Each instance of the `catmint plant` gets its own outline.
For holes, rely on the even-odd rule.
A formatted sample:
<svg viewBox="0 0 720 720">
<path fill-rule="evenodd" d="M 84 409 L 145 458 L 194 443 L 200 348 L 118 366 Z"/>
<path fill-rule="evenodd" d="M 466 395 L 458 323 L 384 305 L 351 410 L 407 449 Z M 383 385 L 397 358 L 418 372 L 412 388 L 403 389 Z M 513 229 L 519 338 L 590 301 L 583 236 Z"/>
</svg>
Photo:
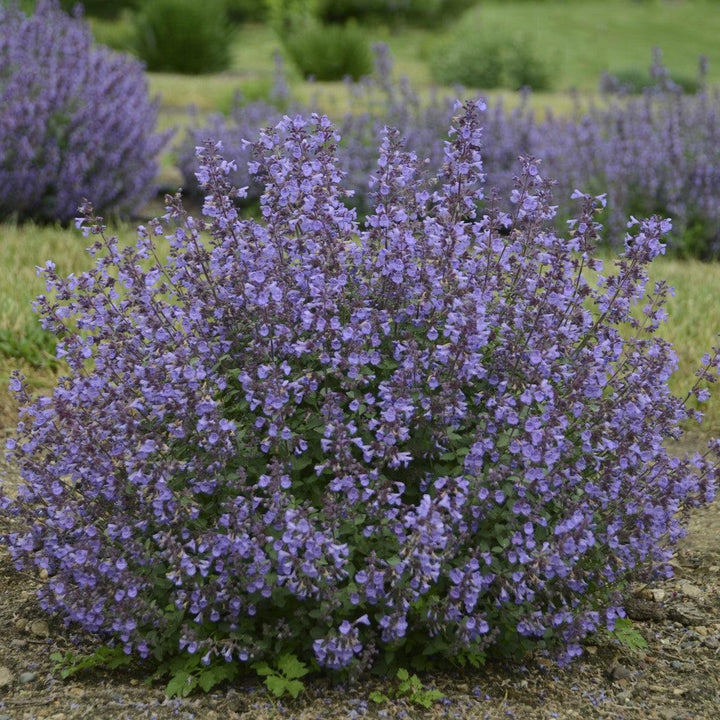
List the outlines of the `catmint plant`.
<svg viewBox="0 0 720 720">
<path fill-rule="evenodd" d="M 370 186 L 372 209 L 361 226 L 347 204 L 336 156 L 339 136 L 327 116 L 287 117 L 261 132 L 248 169 L 264 187 L 258 218 L 241 219 L 236 202 L 246 194 L 227 180 L 237 169 L 216 144 L 200 146 L 198 180 L 206 192 L 201 218 L 187 214 L 178 197 L 168 199 L 167 215 L 139 228 L 136 247 L 121 248 L 87 207 L 81 221 L 96 260 L 94 270 L 64 278 L 47 262 L 48 293 L 36 302 L 45 327 L 58 336 L 58 352 L 69 368 L 50 396 L 33 399 L 19 374 L 10 383 L 21 405 L 19 428 L 7 448 L 23 479 L 15 498 L 6 491 L 0 503 L 14 527 L 1 537 L 18 569 L 46 577 L 39 590 L 41 608 L 142 658 L 189 657 L 208 665 L 273 668 L 282 657 L 330 672 L 395 671 L 440 661 L 476 664 L 489 655 L 519 656 L 534 648 L 566 661 L 580 654 L 583 637 L 623 616 L 622 593 L 628 582 L 665 572 L 688 510 L 713 499 L 717 476 L 717 440 L 704 455 L 675 457 L 666 448 L 694 413 L 667 388 L 676 360 L 671 346 L 658 335 L 667 286 L 648 286 L 647 265 L 664 250 L 667 219 L 630 220 L 623 253 L 607 273 L 593 252 L 603 230 L 593 216 L 602 200 L 576 191 L 577 215 L 564 234 L 554 232 L 555 207 L 539 160 L 524 158 L 509 198 L 484 191 L 480 102 L 456 107 L 440 173 L 434 177 L 392 128 L 385 131 Z M 718 350 L 712 351 L 690 392 L 702 400 L 717 373 Z"/>
<path fill-rule="evenodd" d="M 0 3 L 0 217 L 66 222 L 74 218 L 82 198 L 89 198 L 98 210 L 122 214 L 132 213 L 151 196 L 158 168 L 157 155 L 170 136 L 156 133 L 157 103 L 150 103 L 142 67 L 138 61 L 95 45 L 88 26 L 78 18 L 65 14 L 55 0 L 40 0 L 33 15 L 26 16 L 14 3 Z"/>
<path fill-rule="evenodd" d="M 668 243 L 677 252 L 708 259 L 720 254 L 720 150 L 720 95 L 703 84 L 695 95 L 684 94 L 668 78 L 657 54 L 652 70 L 653 85 L 640 97 L 618 98 L 610 96 L 585 108 L 578 104 L 569 116 L 536 115 L 525 92 L 517 106 L 509 110 L 499 101 L 485 111 L 484 169 L 490 185 L 505 194 L 512 192 L 519 154 L 543 158 L 546 175 L 557 180 L 556 200 L 559 206 L 555 227 L 559 232 L 575 211 L 569 196 L 578 186 L 593 194 L 606 193 L 607 202 L 601 214 L 611 236 L 602 239 L 621 249 L 627 217 L 660 214 L 674 220 Z M 354 194 L 345 200 L 363 215 L 372 209 L 372 196 L 367 181 L 378 159 L 377 150 L 385 126 L 398 127 L 408 147 L 428 162 L 428 172 L 438 172 L 442 166 L 444 144 L 453 113 L 451 99 L 438 95 L 422 103 L 405 80 L 395 80 L 387 46 L 377 45 L 374 76 L 347 85 L 352 109 L 337 120 L 343 138 L 338 150 L 338 166 L 347 173 L 346 185 Z M 257 102 L 237 107 L 229 117 L 216 115 L 186 138 L 179 151 L 186 190 L 199 193 L 195 176 L 199 165 L 193 149 L 205 139 L 222 140 L 227 153 L 240 161 L 232 181 L 240 186 L 249 185 L 248 198 L 257 200 L 263 189 L 246 177 L 247 141 L 255 141 L 262 127 L 275 125 L 281 114 L 274 103 Z M 294 110 L 306 115 L 316 108 L 295 106 Z"/>
</svg>

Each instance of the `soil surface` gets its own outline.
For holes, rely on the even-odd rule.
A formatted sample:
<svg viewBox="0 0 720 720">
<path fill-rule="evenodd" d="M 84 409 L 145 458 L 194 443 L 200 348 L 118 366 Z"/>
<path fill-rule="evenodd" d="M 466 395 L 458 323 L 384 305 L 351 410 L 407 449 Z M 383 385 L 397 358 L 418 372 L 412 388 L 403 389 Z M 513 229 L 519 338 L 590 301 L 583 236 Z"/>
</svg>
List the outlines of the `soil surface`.
<svg viewBox="0 0 720 720">
<path fill-rule="evenodd" d="M 15 572 L 6 554 L 0 551 L 0 720 L 241 720 L 345 718 L 472 718 L 533 720 L 576 718 L 609 718 L 631 720 L 717 720 L 720 716 L 720 500 L 696 512 L 673 560 L 675 578 L 634 589 L 626 608 L 648 645 L 644 648 L 630 647 L 609 636 L 594 638 L 576 664 L 562 670 L 539 657 L 521 666 L 494 665 L 462 674 L 453 669 L 421 677 L 426 688 L 437 688 L 446 696 L 427 710 L 406 697 L 377 704 L 368 698 L 373 689 L 386 693 L 393 685 L 372 680 L 353 686 L 330 686 L 324 681 L 307 681 L 305 692 L 297 700 L 277 701 L 259 683 L 226 687 L 215 693 L 170 700 L 164 696 L 162 685 L 148 686 L 144 677 L 130 671 L 88 671 L 63 680 L 50 657 L 53 652 L 92 651 L 92 640 L 70 631 L 43 615 L 34 597 L 37 580 Z M 8 521 L 0 519 L 5 530 Z"/>
</svg>

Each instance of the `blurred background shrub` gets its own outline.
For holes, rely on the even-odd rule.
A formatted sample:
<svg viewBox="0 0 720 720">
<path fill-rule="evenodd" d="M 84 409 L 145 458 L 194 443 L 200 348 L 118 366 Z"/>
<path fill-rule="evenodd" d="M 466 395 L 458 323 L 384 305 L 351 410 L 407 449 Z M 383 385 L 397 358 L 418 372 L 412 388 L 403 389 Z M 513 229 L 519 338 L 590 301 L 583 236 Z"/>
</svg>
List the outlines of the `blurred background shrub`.
<svg viewBox="0 0 720 720">
<path fill-rule="evenodd" d="M 174 72 L 184 74 L 209 74 L 227 69 L 230 63 L 232 35 L 225 0 L 204 0 L 200 3 L 195 0 L 147 0 L 135 18 L 136 26 L 136 44 L 138 55 L 146 64 L 148 70 L 158 72 Z"/>
<path fill-rule="evenodd" d="M 132 212 L 152 195 L 158 170 L 157 157 L 168 136 L 156 135 L 157 104 L 149 102 L 145 75 L 139 62 L 95 44 L 86 23 L 63 12 L 56 0 L 44 0 L 38 4 L 35 14 L 28 16 L 15 7 L 0 5 L 0 217 L 67 222 L 76 216 L 78 205 L 87 197 L 99 211 L 123 214 Z"/>
<path fill-rule="evenodd" d="M 318 14 L 325 22 L 344 22 L 351 18 L 364 22 L 378 22 L 392 25 L 403 24 L 431 27 L 454 20 L 461 12 L 475 4 L 475 0 L 320 0 Z"/>
<path fill-rule="evenodd" d="M 480 30 L 459 25 L 454 31 L 433 45 L 428 58 L 433 79 L 437 82 L 446 85 L 460 85 L 472 88 L 492 89 L 500 87 L 506 87 L 514 90 L 526 87 L 539 91 L 549 90 L 552 85 L 552 68 L 537 50 L 535 39 L 529 34 L 507 35 L 494 28 L 484 27 Z"/>
<path fill-rule="evenodd" d="M 318 23 L 311 23 L 285 37 L 284 42 L 286 50 L 303 77 L 324 81 L 342 80 L 345 76 L 356 80 L 372 71 L 372 56 L 366 36 L 362 29 L 354 23 L 343 25 L 326 25 Z"/>
</svg>

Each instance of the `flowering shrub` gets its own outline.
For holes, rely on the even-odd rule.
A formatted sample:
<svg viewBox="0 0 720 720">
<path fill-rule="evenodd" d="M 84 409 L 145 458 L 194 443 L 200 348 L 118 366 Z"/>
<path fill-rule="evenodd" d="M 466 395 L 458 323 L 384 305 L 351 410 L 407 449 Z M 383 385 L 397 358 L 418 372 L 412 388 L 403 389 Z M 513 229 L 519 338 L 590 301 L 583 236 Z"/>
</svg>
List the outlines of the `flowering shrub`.
<svg viewBox="0 0 720 720">
<path fill-rule="evenodd" d="M 40 1 L 34 15 L 26 16 L 13 5 L 0 4 L 0 217 L 14 216 L 45 221 L 66 221 L 74 217 L 83 198 L 89 198 L 99 210 L 129 213 L 149 198 L 158 167 L 156 158 L 168 135 L 154 134 L 158 105 L 149 102 L 141 64 L 129 58 L 95 46 L 86 24 L 61 12 L 56 1 Z"/>
<path fill-rule="evenodd" d="M 351 193 L 343 200 L 364 213 L 370 209 L 368 180 L 378 160 L 378 147 L 385 126 L 401 128 L 407 148 L 423 155 L 429 162 L 431 172 L 438 170 L 443 162 L 443 144 L 453 113 L 453 102 L 434 95 L 429 102 L 422 103 L 407 82 L 394 80 L 390 53 L 386 45 L 378 44 L 374 47 L 375 73 L 356 83 L 346 83 L 353 111 L 342 116 L 337 125 L 342 139 L 337 151 L 337 165 L 345 175 L 345 186 Z M 258 201 L 263 189 L 262 181 L 249 173 L 247 163 L 251 159 L 252 141 L 256 141 L 262 128 L 278 124 L 285 110 L 293 114 L 309 115 L 318 109 L 294 101 L 286 84 L 283 66 L 278 58 L 274 88 L 269 102 L 262 100 L 236 104 L 229 116 L 214 113 L 200 127 L 191 127 L 176 151 L 178 165 L 182 173 L 185 192 L 193 196 L 203 196 L 197 178 L 199 160 L 195 148 L 211 138 L 222 143 L 225 154 L 237 162 L 229 178 L 238 187 L 247 187 L 246 202 Z"/>
<path fill-rule="evenodd" d="M 239 219 L 228 175 L 235 169 L 211 143 L 201 149 L 200 181 L 206 191 L 202 220 L 188 215 L 175 197 L 165 217 L 139 229 L 137 247 L 123 249 L 91 219 L 96 267 L 83 275 L 59 278 L 51 262 L 44 268 L 51 296 L 37 299 L 44 326 L 58 335 L 58 352 L 71 368 L 51 395 L 32 402 L 20 377 L 11 381 L 22 407 L 18 433 L 8 446 L 24 480 L 15 499 L 3 496 L 0 505 L 19 529 L 2 537 L 19 569 L 48 575 L 39 592 L 43 609 L 119 644 L 128 655 L 187 658 L 224 668 L 257 662 L 265 675 L 274 661 L 351 672 L 444 661 L 478 663 L 488 654 L 520 655 L 533 648 L 555 652 L 562 661 L 579 654 L 582 637 L 618 618 L 624 584 L 663 567 L 682 532 L 682 512 L 712 499 L 717 473 L 714 455 L 676 458 L 664 447 L 691 413 L 666 385 L 676 361 L 670 345 L 652 333 L 663 319 L 664 284 L 651 289 L 639 321 L 630 311 L 646 295 L 646 265 L 661 251 L 667 220 L 633 221 L 625 252 L 606 276 L 592 253 L 601 228 L 593 221 L 596 199 L 576 192 L 582 210 L 565 237 L 554 234 L 548 183 L 528 158 L 505 207 L 494 195 L 481 216 L 476 205 L 484 201 L 479 104 L 468 103 L 454 120 L 440 177 L 433 179 L 392 129 L 385 133 L 372 183 L 374 209 L 361 228 L 345 204 L 334 153 L 338 137 L 327 117 L 288 117 L 260 134 L 250 170 L 264 181 L 260 219 Z M 706 363 L 692 392 L 702 400 L 719 364 L 717 351 Z M 157 239 L 169 238 L 167 261 L 158 260 Z M 585 268 L 600 272 L 597 286 L 585 281 Z"/>
<path fill-rule="evenodd" d="M 695 95 L 684 95 L 676 84 L 668 81 L 656 59 L 652 75 L 656 85 L 641 97 L 617 99 L 576 111 L 570 117 L 536 116 L 526 99 L 509 111 L 500 102 L 489 108 L 485 118 L 484 166 L 489 186 L 499 188 L 503 194 L 511 193 L 518 154 L 543 157 L 547 175 L 558 180 L 556 196 L 559 206 L 557 229 L 575 212 L 569 197 L 575 188 L 608 193 L 603 218 L 610 231 L 609 242 L 620 243 L 628 216 L 659 214 L 673 217 L 673 230 L 669 239 L 673 250 L 704 258 L 720 257 L 720 94 L 703 88 Z M 363 213 L 371 207 L 367 178 L 377 160 L 377 148 L 385 125 L 399 128 L 407 140 L 409 148 L 428 160 L 431 172 L 440 170 L 447 129 L 453 115 L 452 102 L 446 97 L 436 97 L 429 103 L 421 103 L 406 82 L 394 80 L 387 48 L 379 47 L 374 77 L 349 86 L 351 93 L 361 98 L 352 102 L 353 110 L 338 120 L 343 140 L 338 152 L 338 165 L 349 173 L 348 184 L 355 194 L 347 201 Z M 249 151 L 242 140 L 256 140 L 261 127 L 277 123 L 280 113 L 268 104 L 250 104 L 237 109 L 231 117 L 216 116 L 205 126 L 195 130 L 181 146 L 182 166 L 186 189 L 198 188 L 193 176 L 197 169 L 194 147 L 207 138 L 221 139 L 231 158 L 246 158 Z M 247 185 L 243 162 L 239 164 L 237 183 Z M 250 196 L 258 197 L 261 187 L 251 188 Z M 296 106 L 303 113 L 313 110 Z"/>
</svg>

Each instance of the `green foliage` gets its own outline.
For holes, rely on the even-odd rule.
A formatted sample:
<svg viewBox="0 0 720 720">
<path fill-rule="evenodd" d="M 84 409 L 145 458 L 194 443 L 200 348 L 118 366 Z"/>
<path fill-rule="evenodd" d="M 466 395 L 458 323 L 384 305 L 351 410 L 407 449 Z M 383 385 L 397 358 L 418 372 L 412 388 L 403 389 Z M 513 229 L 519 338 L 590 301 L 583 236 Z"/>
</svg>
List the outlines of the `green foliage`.
<svg viewBox="0 0 720 720">
<path fill-rule="evenodd" d="M 437 46 L 430 59 L 431 72 L 434 80 L 445 85 L 458 85 L 487 89 L 493 89 L 499 87 L 502 81 L 503 67 L 502 54 L 502 41 L 489 35 L 481 38 L 468 35 L 458 35 L 445 40 Z"/>
<path fill-rule="evenodd" d="M 194 0 L 148 0 L 136 17 L 136 47 L 138 55 L 145 61 L 148 70 L 159 72 L 174 72 L 184 74 L 206 74 L 224 70 L 229 66 L 231 57 L 230 53 L 232 37 L 225 6 L 224 0 L 207 0 L 199 4 Z"/>
<path fill-rule="evenodd" d="M 313 77 L 317 80 L 326 81 L 340 80 L 348 76 L 356 80 L 372 72 L 372 55 L 365 35 L 359 27 L 353 24 L 324 26 L 316 23 L 311 23 L 285 38 L 285 46 L 295 64 L 305 78 Z"/>
<path fill-rule="evenodd" d="M 228 662 L 215 658 L 206 665 L 202 663 L 201 656 L 197 654 L 185 654 L 173 657 L 161 665 L 156 675 L 156 678 L 170 675 L 170 679 L 166 686 L 165 690 L 167 697 L 186 697 L 198 688 L 207 693 L 215 687 L 225 681 L 234 679 L 239 673 L 239 667 L 237 663 Z"/>
<path fill-rule="evenodd" d="M 462 85 L 468 87 L 488 89 L 507 87 L 514 89 L 529 87 L 535 90 L 549 90 L 552 83 L 552 73 L 549 65 L 536 51 L 533 38 L 529 36 L 506 36 L 492 29 L 486 29 L 479 33 L 459 27 L 454 33 L 440 41 L 430 59 L 431 70 L 434 80 L 446 85 Z"/>
<path fill-rule="evenodd" d="M 53 668 L 55 672 L 60 672 L 60 676 L 64 679 L 85 670 L 94 669 L 103 667 L 112 670 L 130 665 L 133 659 L 131 656 L 125 654 L 121 647 L 114 647 L 102 646 L 90 655 L 82 656 L 69 652 L 64 655 L 58 652 L 50 654 L 50 658 L 55 664 Z"/>
<path fill-rule="evenodd" d="M 56 369 L 60 366 L 55 354 L 57 341 L 54 335 L 42 329 L 37 323 L 26 325 L 21 334 L 5 328 L 0 328 L 0 353 L 7 357 L 24 360 L 32 367 L 36 369 Z"/>
<path fill-rule="evenodd" d="M 445 694 L 436 689 L 425 689 L 422 682 L 419 677 L 415 674 L 410 675 L 409 671 L 404 668 L 399 668 L 395 678 L 397 684 L 389 689 L 389 695 L 378 691 L 370 692 L 369 699 L 378 704 L 381 704 L 388 701 L 392 698 L 399 698 L 406 699 L 413 703 L 428 709 L 437 701 L 445 697 Z"/>
<path fill-rule="evenodd" d="M 143 0 L 61 0 L 61 6 L 68 12 L 73 12 L 78 3 L 83 6 L 83 14 L 88 17 L 117 18 L 125 10 L 136 10 L 141 4 Z"/>
<path fill-rule="evenodd" d="M 552 71 L 550 65 L 539 56 L 532 38 L 527 36 L 514 39 L 505 46 L 505 68 L 507 83 L 511 89 L 517 90 L 528 87 L 536 91 L 546 91 L 552 88 Z"/>
<path fill-rule="evenodd" d="M 295 699 L 305 689 L 305 685 L 300 679 L 310 672 L 306 665 L 293 654 L 283 654 L 278 657 L 276 667 L 272 667 L 266 662 L 256 662 L 252 666 L 258 675 L 265 678 L 265 685 L 272 694 L 279 698 L 287 693 Z"/>
<path fill-rule="evenodd" d="M 317 18 L 318 0 L 265 0 L 267 20 L 275 32 L 283 39 L 315 22 Z"/>
<path fill-rule="evenodd" d="M 109 47 L 120 52 L 125 52 L 134 53 L 136 44 L 136 32 L 132 14 L 128 12 L 121 17 L 110 20 L 102 18 L 89 18 L 89 22 L 93 37 L 96 43 Z"/>
<path fill-rule="evenodd" d="M 474 4 L 475 0 L 409 0 L 399 3 L 395 0 L 321 0 L 318 11 L 320 17 L 327 22 L 345 22 L 351 18 L 363 22 L 380 22 L 392 25 L 405 24 L 427 27 L 435 27 L 440 23 L 455 19 L 459 14 Z"/>
<path fill-rule="evenodd" d="M 228 16 L 231 21 L 239 23 L 250 22 L 264 22 L 267 18 L 267 5 L 261 0 L 226 0 L 226 4 Z"/>
<path fill-rule="evenodd" d="M 638 94 L 657 85 L 657 80 L 651 77 L 646 69 L 638 67 L 629 67 L 604 75 L 600 83 L 600 91 L 620 92 L 626 94 Z M 682 89 L 683 93 L 694 94 L 701 88 L 701 81 L 697 78 L 683 75 L 671 74 L 669 78 L 670 82 Z"/>
<path fill-rule="evenodd" d="M 630 649 L 642 649 L 647 647 L 647 642 L 643 636 L 630 619 L 626 618 L 621 618 L 616 620 L 614 630 L 608 634 Z"/>
</svg>

